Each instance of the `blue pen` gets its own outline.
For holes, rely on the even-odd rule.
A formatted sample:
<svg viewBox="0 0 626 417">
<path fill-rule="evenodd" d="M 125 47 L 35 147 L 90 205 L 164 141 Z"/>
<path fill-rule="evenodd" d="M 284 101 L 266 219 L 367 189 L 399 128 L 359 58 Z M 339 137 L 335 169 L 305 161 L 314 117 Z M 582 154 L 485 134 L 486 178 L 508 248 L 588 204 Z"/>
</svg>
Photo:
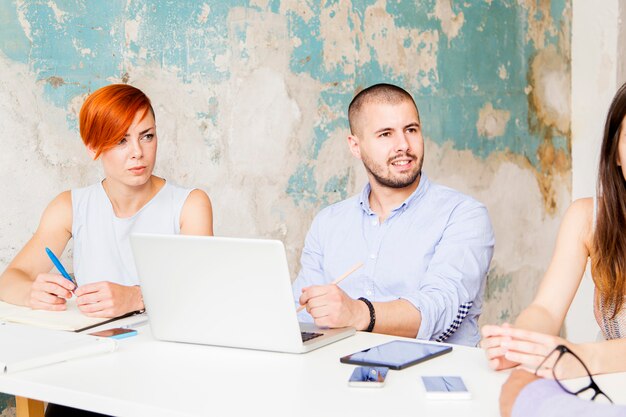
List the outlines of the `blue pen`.
<svg viewBox="0 0 626 417">
<path fill-rule="evenodd" d="M 62 276 L 71 282 L 76 285 L 74 281 L 70 275 L 67 272 L 59 260 L 50 249 L 46 247 L 45 250 L 49 257 L 52 261 L 55 266 Z"/>
</svg>

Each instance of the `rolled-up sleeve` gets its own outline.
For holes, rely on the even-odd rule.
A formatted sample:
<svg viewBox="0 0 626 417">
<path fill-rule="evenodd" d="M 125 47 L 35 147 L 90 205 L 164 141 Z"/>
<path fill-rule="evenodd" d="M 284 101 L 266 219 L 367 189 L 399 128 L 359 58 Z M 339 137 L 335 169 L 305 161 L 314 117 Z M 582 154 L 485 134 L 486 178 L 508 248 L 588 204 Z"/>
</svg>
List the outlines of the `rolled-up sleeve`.
<svg viewBox="0 0 626 417">
<path fill-rule="evenodd" d="M 469 311 L 480 306 L 474 306 L 475 302 L 481 303 L 485 280 L 493 254 L 495 240 L 490 220 L 486 208 L 476 201 L 465 200 L 451 211 L 443 233 L 437 245 L 424 277 L 415 291 L 401 296 L 415 306 L 421 312 L 421 324 L 417 335 L 418 339 L 435 339 L 439 337 L 446 338 L 456 331 Z"/>
</svg>

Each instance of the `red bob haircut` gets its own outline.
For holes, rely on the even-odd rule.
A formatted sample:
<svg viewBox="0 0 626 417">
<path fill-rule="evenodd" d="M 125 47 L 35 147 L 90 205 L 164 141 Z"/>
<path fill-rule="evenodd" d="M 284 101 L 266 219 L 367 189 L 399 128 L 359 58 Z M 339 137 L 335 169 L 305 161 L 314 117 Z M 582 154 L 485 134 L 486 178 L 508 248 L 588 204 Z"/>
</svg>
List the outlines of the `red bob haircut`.
<svg viewBox="0 0 626 417">
<path fill-rule="evenodd" d="M 140 121 L 144 118 L 149 110 L 155 116 L 150 100 L 141 90 L 126 84 L 114 84 L 98 89 L 87 98 L 80 111 L 79 119 L 80 127 L 80 134 L 85 145 L 95 152 L 95 160 L 104 152 L 114 147 L 125 136 L 137 113 L 143 111 Z"/>
</svg>

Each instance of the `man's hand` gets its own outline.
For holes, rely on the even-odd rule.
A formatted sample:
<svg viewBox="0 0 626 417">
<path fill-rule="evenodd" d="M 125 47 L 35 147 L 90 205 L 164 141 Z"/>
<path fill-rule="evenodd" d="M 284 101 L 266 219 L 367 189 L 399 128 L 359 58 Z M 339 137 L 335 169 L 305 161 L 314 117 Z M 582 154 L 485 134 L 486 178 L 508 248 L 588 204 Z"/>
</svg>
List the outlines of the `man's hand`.
<svg viewBox="0 0 626 417">
<path fill-rule="evenodd" d="M 88 284 L 78 287 L 75 291 L 78 307 L 83 314 L 92 317 L 116 317 L 134 311 L 144 309 L 140 286 L 125 286 L 105 281 L 100 282 Z"/>
<path fill-rule="evenodd" d="M 501 416 L 504 417 L 510 417 L 516 399 L 521 391 L 525 386 L 539 378 L 533 374 L 522 370 L 514 370 L 502 386 L 499 400 Z"/>
<path fill-rule="evenodd" d="M 367 328 L 369 324 L 369 308 L 361 301 L 352 299 L 334 283 L 329 285 L 324 285 L 307 287 L 302 290 L 302 294 L 299 300 L 301 305 L 306 305 L 306 309 L 313 318 L 316 325 L 320 327 L 338 328 L 341 327 L 353 327 L 359 330 L 363 330 Z"/>
<path fill-rule="evenodd" d="M 72 298 L 72 292 L 75 288 L 75 284 L 71 282 L 59 274 L 45 273 L 40 273 L 33 282 L 29 296 L 28 302 L 28 306 L 34 309 L 39 309 L 57 311 L 62 311 L 66 309 L 66 299 Z"/>
</svg>

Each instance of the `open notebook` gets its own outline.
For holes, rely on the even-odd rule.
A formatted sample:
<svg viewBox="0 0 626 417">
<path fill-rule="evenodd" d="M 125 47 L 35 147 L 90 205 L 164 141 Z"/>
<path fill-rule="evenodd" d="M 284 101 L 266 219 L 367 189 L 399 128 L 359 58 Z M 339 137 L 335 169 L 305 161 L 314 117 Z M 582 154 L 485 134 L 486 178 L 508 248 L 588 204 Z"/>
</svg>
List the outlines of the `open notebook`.
<svg viewBox="0 0 626 417">
<path fill-rule="evenodd" d="M 73 333 L 3 322 L 0 322 L 0 374 L 13 372 L 66 361 L 72 359 L 108 352 L 114 351 L 117 345 L 116 341 L 112 339 Z"/>
<path fill-rule="evenodd" d="M 67 309 L 64 311 L 57 311 L 35 310 L 26 307 L 9 304 L 4 302 L 0 302 L 0 321 L 25 324 L 58 330 L 73 331 L 78 332 L 84 330 L 121 318 L 122 317 L 110 318 L 94 318 L 83 315 L 78 308 L 74 298 L 67 300 Z M 135 312 L 122 316 L 123 317 L 135 314 Z"/>
</svg>

